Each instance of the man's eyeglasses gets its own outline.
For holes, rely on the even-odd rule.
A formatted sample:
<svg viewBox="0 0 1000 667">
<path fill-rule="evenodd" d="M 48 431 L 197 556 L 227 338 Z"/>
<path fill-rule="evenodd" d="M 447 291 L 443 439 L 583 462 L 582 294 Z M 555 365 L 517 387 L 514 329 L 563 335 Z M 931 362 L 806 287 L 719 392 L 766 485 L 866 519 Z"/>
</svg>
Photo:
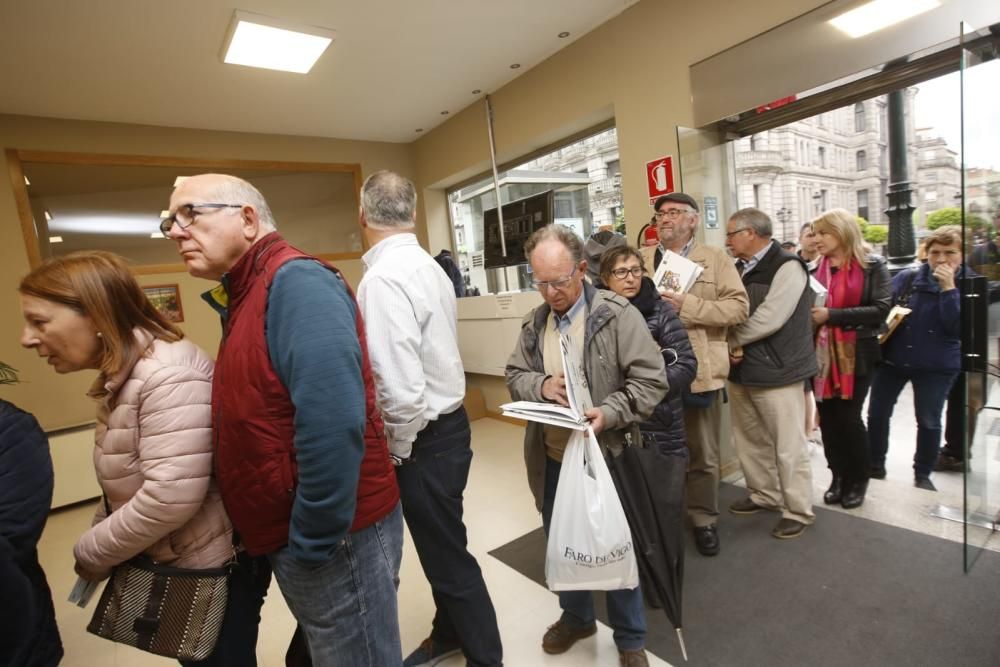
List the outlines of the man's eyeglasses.
<svg viewBox="0 0 1000 667">
<path fill-rule="evenodd" d="M 545 289 L 553 289 L 558 291 L 562 291 L 569 286 L 579 267 L 576 267 L 567 277 L 549 281 L 532 281 L 532 285 L 539 291 L 543 291 Z"/>
<path fill-rule="evenodd" d="M 678 219 L 681 215 L 692 212 L 692 209 L 688 208 L 673 208 L 662 211 L 655 212 L 654 216 L 657 220 L 661 220 L 665 218 L 672 220 Z"/>
<path fill-rule="evenodd" d="M 746 231 L 750 229 L 750 227 L 744 227 L 735 230 L 731 232 L 727 232 L 725 235 L 727 239 L 743 231 Z"/>
<path fill-rule="evenodd" d="M 644 274 L 644 270 L 642 266 L 629 268 L 625 267 L 612 270 L 611 275 L 618 279 L 623 279 L 630 274 L 634 277 L 639 278 Z"/>
<path fill-rule="evenodd" d="M 242 204 L 200 203 L 183 204 L 173 215 L 162 219 L 159 227 L 164 236 L 168 236 L 175 223 L 182 229 L 189 227 L 195 220 L 197 216 L 203 214 L 198 209 L 212 209 L 216 210 L 228 208 L 242 208 Z"/>
</svg>

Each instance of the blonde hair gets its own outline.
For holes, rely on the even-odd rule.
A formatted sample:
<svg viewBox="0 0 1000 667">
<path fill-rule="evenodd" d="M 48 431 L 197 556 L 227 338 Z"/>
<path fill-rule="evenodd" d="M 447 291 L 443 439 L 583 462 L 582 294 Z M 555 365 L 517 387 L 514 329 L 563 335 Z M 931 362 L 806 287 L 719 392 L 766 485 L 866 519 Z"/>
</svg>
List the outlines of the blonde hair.
<svg viewBox="0 0 1000 667">
<path fill-rule="evenodd" d="M 145 351 L 138 346 L 133 331 L 134 327 L 142 329 L 158 339 L 173 342 L 183 339 L 183 333 L 153 307 L 128 267 L 124 259 L 112 253 L 101 251 L 86 251 L 50 259 L 24 277 L 18 288 L 20 293 L 68 306 L 93 321 L 104 343 L 99 368 L 106 375 L 111 375 L 134 364 Z"/>
<path fill-rule="evenodd" d="M 855 216 L 847 210 L 839 208 L 826 211 L 812 221 L 814 233 L 825 233 L 836 237 L 845 254 L 848 264 L 853 258 L 863 269 L 868 263 L 865 245 L 860 227 Z"/>
</svg>

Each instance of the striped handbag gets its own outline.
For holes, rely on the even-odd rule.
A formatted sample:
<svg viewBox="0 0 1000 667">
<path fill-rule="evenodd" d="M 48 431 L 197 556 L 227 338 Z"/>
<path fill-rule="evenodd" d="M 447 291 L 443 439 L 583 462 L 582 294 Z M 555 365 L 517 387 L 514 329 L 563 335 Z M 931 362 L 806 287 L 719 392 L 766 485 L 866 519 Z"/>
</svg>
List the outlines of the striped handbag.
<svg viewBox="0 0 1000 667">
<path fill-rule="evenodd" d="M 116 567 L 102 594 L 92 619 L 86 629 L 93 634 L 152 653 L 182 660 L 201 660 L 212 654 L 220 632 L 227 605 L 229 566 L 207 569 L 186 569 L 157 564 L 145 556 L 138 556 Z"/>
</svg>

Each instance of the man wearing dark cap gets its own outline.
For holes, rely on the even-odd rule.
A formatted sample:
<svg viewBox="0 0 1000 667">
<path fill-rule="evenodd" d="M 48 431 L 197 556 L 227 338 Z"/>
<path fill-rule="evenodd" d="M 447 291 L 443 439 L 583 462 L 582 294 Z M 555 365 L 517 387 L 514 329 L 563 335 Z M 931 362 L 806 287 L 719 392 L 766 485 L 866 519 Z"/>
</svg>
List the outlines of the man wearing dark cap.
<svg viewBox="0 0 1000 667">
<path fill-rule="evenodd" d="M 658 198 L 654 206 L 659 245 L 641 249 L 647 273 L 653 274 L 666 250 L 671 250 L 702 266 L 703 272 L 687 293 L 668 292 L 661 297 L 673 305 L 687 331 L 698 362 L 697 375 L 684 399 L 684 414 L 690 458 L 687 480 L 687 506 L 694 528 L 696 547 L 703 556 L 714 556 L 720 551 L 720 545 L 716 526 L 718 515 L 718 495 L 720 475 L 721 407 L 723 389 L 730 370 L 727 339 L 727 329 L 746 320 L 749 306 L 747 293 L 731 258 L 723 249 L 699 243 L 693 236 L 699 222 L 698 203 L 686 193 L 676 192 Z"/>
</svg>

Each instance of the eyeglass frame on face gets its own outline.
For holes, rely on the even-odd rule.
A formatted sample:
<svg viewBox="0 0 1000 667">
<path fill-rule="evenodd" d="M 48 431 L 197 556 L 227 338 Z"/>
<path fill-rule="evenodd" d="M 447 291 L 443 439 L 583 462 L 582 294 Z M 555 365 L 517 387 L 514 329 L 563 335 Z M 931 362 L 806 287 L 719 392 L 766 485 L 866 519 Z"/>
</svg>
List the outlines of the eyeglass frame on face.
<svg viewBox="0 0 1000 667">
<path fill-rule="evenodd" d="M 567 288 L 575 275 L 579 269 L 579 265 L 578 264 L 569 275 L 563 278 L 549 281 L 536 281 L 532 280 L 532 284 L 535 289 L 540 292 L 544 289 L 553 289 L 557 291 L 562 291 Z"/>
<path fill-rule="evenodd" d="M 623 280 L 630 274 L 636 278 L 641 278 L 645 272 L 644 267 L 640 266 L 630 268 L 626 267 L 620 267 L 610 272 L 612 276 L 619 280 Z"/>
<path fill-rule="evenodd" d="M 725 233 L 726 238 L 729 239 L 733 237 L 736 234 L 743 231 L 752 230 L 752 227 L 746 226 L 733 231 Z"/>
<path fill-rule="evenodd" d="M 654 216 L 658 221 L 662 221 L 665 218 L 671 220 L 679 219 L 682 215 L 694 212 L 694 210 L 690 208 L 671 208 L 664 211 L 658 211 L 654 212 Z"/>
<path fill-rule="evenodd" d="M 167 217 L 162 219 L 159 227 L 161 233 L 168 238 L 175 224 L 179 226 L 182 230 L 186 229 L 194 223 L 198 215 L 203 213 L 193 210 L 199 208 L 206 208 L 216 210 L 231 208 L 241 209 L 243 204 L 201 203 L 189 203 L 181 206 L 174 213 Z M 186 216 L 190 220 L 186 225 L 177 217 L 179 212 L 184 209 L 188 210 Z"/>
</svg>

